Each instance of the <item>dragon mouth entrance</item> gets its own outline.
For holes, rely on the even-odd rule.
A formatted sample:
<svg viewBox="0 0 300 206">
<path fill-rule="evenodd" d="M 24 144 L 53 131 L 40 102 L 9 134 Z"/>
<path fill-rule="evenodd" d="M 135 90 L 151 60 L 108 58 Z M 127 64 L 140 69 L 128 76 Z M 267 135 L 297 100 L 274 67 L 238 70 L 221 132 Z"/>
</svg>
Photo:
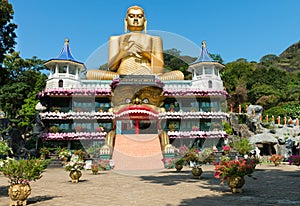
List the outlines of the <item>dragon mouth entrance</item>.
<svg viewBox="0 0 300 206">
<path fill-rule="evenodd" d="M 128 106 L 119 110 L 120 111 L 115 112 L 115 115 L 117 119 L 136 120 L 144 120 L 157 119 L 158 117 L 158 112 L 153 109 L 153 108 L 143 105 L 131 105 L 129 106 Z"/>
<path fill-rule="evenodd" d="M 157 134 L 158 132 L 158 116 L 159 112 L 155 110 L 155 109 L 145 105 L 131 105 L 123 108 L 115 112 L 116 123 L 117 133 L 122 134 Z"/>
</svg>

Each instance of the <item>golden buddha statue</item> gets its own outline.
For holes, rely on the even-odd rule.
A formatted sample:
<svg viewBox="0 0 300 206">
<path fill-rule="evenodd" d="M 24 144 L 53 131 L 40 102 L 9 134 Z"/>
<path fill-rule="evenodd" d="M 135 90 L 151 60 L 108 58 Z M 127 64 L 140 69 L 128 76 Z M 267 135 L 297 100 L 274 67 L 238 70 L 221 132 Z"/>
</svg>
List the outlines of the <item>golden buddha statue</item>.
<svg viewBox="0 0 300 206">
<path fill-rule="evenodd" d="M 126 19 L 124 19 L 125 27 L 125 34 L 118 36 L 114 36 L 110 37 L 108 59 L 108 66 L 110 71 L 106 70 L 89 70 L 86 75 L 87 80 L 111 80 L 120 74 L 129 75 L 158 75 L 161 80 L 183 80 L 185 75 L 180 71 L 173 71 L 164 73 L 164 63 L 163 56 L 162 41 L 159 36 L 153 36 L 146 34 L 146 29 L 147 21 L 145 17 L 144 10 L 138 6 L 133 6 L 127 9 Z M 128 29 L 130 32 L 126 33 Z"/>
</svg>

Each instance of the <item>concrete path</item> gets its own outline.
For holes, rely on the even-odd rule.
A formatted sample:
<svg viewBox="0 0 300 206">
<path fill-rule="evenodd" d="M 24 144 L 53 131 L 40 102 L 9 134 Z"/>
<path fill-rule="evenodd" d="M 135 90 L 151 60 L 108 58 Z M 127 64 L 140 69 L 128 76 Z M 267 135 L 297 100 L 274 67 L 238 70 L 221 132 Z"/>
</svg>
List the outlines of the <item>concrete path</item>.
<svg viewBox="0 0 300 206">
<path fill-rule="evenodd" d="M 120 174 L 110 171 L 101 172 L 97 175 L 92 175 L 90 171 L 83 171 L 83 175 L 79 183 L 75 184 L 71 182 L 67 172 L 62 168 L 49 168 L 41 179 L 35 182 L 31 183 L 32 193 L 28 199 L 28 205 L 37 206 L 59 206 L 112 205 L 133 206 L 140 205 L 142 206 L 147 205 L 151 206 L 162 205 L 168 206 L 175 205 L 212 205 L 216 206 L 220 205 L 224 206 L 231 205 L 263 205 L 267 206 L 276 205 L 300 205 L 300 168 L 295 166 L 283 165 L 276 167 L 272 165 L 258 165 L 256 170 L 253 175 L 259 179 L 256 180 L 246 177 L 246 183 L 243 188 L 245 193 L 239 194 L 232 194 L 227 185 L 220 185 L 220 180 L 213 178 L 213 165 L 206 165 L 202 167 L 204 171 L 200 179 L 193 179 L 189 168 L 184 168 L 183 172 L 176 172 L 174 168 L 154 173 L 143 173 L 136 174 L 132 173 Z M 0 206 L 7 206 L 9 203 L 9 198 L 7 192 L 7 180 L 4 176 L 0 174 Z"/>
</svg>

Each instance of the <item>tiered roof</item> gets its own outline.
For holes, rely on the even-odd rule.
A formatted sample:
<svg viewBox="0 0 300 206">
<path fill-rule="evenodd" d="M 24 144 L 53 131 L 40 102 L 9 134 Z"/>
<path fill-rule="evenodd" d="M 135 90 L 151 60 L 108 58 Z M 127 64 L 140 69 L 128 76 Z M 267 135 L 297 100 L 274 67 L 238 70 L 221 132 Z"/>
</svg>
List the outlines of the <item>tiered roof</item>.
<svg viewBox="0 0 300 206">
<path fill-rule="evenodd" d="M 84 70 L 86 70 L 86 68 L 84 64 L 76 59 L 73 55 L 71 51 L 71 49 L 69 44 L 69 40 L 67 37 L 64 42 L 64 46 L 62 50 L 59 55 L 55 58 L 50 59 L 44 63 L 46 67 L 47 65 L 47 64 L 53 61 L 69 61 L 79 64 L 83 66 Z"/>
</svg>

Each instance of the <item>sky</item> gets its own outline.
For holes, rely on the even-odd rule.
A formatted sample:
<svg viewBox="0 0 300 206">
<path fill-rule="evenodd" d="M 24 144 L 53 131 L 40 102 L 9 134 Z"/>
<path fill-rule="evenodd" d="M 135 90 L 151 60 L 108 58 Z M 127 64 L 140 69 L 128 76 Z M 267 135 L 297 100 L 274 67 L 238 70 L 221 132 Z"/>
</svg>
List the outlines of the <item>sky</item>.
<svg viewBox="0 0 300 206">
<path fill-rule="evenodd" d="M 220 54 L 225 64 L 243 57 L 249 61 L 259 61 L 262 56 L 269 54 L 280 55 L 286 48 L 300 40 L 300 0 L 294 0 L 204 0 L 137 0 L 133 1 L 127 0 L 87 0 L 83 1 L 65 0 L 8 0 L 12 4 L 15 12 L 13 21 L 18 25 L 16 50 L 20 52 L 21 57 L 28 58 L 35 56 L 41 59 L 46 60 L 57 57 L 63 46 L 65 38 L 69 38 L 73 55 L 79 61 L 85 63 L 88 69 L 107 62 L 107 44 L 110 36 L 124 34 L 124 19 L 128 6 L 138 5 L 144 8 L 147 20 L 148 34 L 162 36 L 164 50 L 174 48 L 180 50 L 182 55 L 199 56 L 201 43 L 205 39 L 209 53 Z"/>
</svg>

